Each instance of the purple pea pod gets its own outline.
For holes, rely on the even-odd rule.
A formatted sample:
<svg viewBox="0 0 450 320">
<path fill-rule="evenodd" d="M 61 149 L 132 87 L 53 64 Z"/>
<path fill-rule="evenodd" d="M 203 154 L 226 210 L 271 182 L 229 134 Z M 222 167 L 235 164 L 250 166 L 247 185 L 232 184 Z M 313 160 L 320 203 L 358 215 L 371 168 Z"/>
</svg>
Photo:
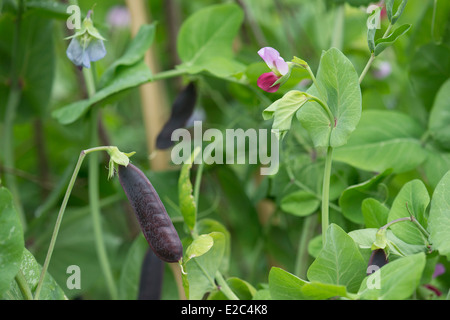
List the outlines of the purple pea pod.
<svg viewBox="0 0 450 320">
<path fill-rule="evenodd" d="M 177 129 L 185 127 L 186 124 L 192 115 L 194 110 L 197 98 L 197 94 L 195 85 L 192 81 L 180 92 L 173 104 L 170 118 L 165 124 L 161 131 L 157 137 L 156 144 L 157 148 L 162 150 L 170 148 L 173 144 L 173 142 L 171 139 L 172 132 Z"/>
<path fill-rule="evenodd" d="M 388 259 L 384 250 L 385 249 L 375 249 L 377 250 L 373 250 L 370 258 L 368 263 L 367 274 L 368 275 L 369 275 L 388 263 Z"/>
<path fill-rule="evenodd" d="M 129 163 L 128 166 L 119 166 L 118 174 L 121 185 L 135 213 L 143 233 L 153 252 L 162 260 L 168 262 L 177 262 L 182 258 L 183 252 L 183 248 L 177 232 L 167 212 L 156 191 L 148 179 L 141 170 Z"/>
<path fill-rule="evenodd" d="M 164 272 L 164 263 L 155 255 L 153 251 L 149 249 L 146 253 L 142 265 L 140 279 L 138 296 L 138 300 L 161 300 L 161 295 Z"/>
</svg>

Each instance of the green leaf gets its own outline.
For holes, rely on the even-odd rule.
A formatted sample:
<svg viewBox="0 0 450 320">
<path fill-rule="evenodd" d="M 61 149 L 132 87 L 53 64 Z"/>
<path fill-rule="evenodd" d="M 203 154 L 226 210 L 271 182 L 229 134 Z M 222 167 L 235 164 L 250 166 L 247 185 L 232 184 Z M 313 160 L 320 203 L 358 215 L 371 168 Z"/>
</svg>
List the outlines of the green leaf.
<svg viewBox="0 0 450 320">
<path fill-rule="evenodd" d="M 302 217 L 307 216 L 315 212 L 319 206 L 321 202 L 316 195 L 306 191 L 301 190 L 289 194 L 282 198 L 281 203 L 281 209 L 286 212 L 294 215 Z"/>
<path fill-rule="evenodd" d="M 66 269 L 73 264 L 80 268 L 80 275 L 81 289 L 76 289 L 66 290 L 66 295 L 71 299 L 84 294 L 90 290 L 99 280 L 102 270 L 98 260 L 93 227 L 89 207 L 75 209 L 67 207 L 57 238 L 48 271 L 57 282 L 66 289 L 66 282 L 69 276 Z M 102 216 L 103 236 L 103 240 L 107 251 L 112 261 L 120 261 L 118 256 L 119 246 L 123 243 L 117 236 L 110 231 L 109 223 L 111 223 L 109 216 Z M 46 232 L 38 235 L 37 241 L 44 243 L 50 242 L 51 232 Z M 44 261 L 48 248 L 44 246 L 40 251 L 36 252 L 35 256 L 38 261 Z"/>
<path fill-rule="evenodd" d="M 293 90 L 288 92 L 281 98 L 277 100 L 268 107 L 263 111 L 263 116 L 264 120 L 274 118 L 272 129 L 279 130 L 279 138 L 283 138 L 286 133 L 290 129 L 293 116 L 307 101 L 306 95 L 302 92 L 295 90 Z"/>
<path fill-rule="evenodd" d="M 411 25 L 409 24 L 404 24 L 393 31 L 388 37 L 384 38 L 380 38 L 375 41 L 375 46 L 374 53 L 376 57 L 388 47 L 394 44 L 397 39 L 407 32 L 411 27 Z"/>
<path fill-rule="evenodd" d="M 342 210 L 343 215 L 348 219 L 353 222 L 360 224 L 364 223 L 364 218 L 362 210 L 362 203 L 366 198 L 373 197 L 380 197 L 379 186 L 390 174 L 392 170 L 389 169 L 375 176 L 369 180 L 353 186 L 348 187 L 341 195 L 339 199 L 339 204 Z"/>
<path fill-rule="evenodd" d="M 427 207 L 430 201 L 430 197 L 426 188 L 423 182 L 416 179 L 404 184 L 394 201 L 390 210 L 388 218 L 388 222 L 404 217 L 409 217 L 411 213 L 425 229 L 427 226 L 427 219 L 425 213 Z M 422 245 L 426 244 L 427 240 L 414 223 L 410 221 L 405 221 L 403 222 L 393 224 L 390 228 L 397 237 L 406 242 L 412 244 Z"/>
<path fill-rule="evenodd" d="M 194 239 L 194 240 L 189 246 L 186 250 L 186 262 L 192 258 L 198 257 L 204 254 L 210 250 L 214 243 L 214 241 L 212 237 L 206 234 L 203 234 Z"/>
<path fill-rule="evenodd" d="M 5 111 L 5 106 L 10 88 L 11 64 L 12 60 L 16 61 L 17 65 L 16 75 L 20 82 L 21 88 L 21 94 L 18 108 L 16 112 L 21 121 L 27 121 L 30 117 L 41 116 L 45 116 L 48 110 L 49 103 L 52 90 L 55 66 L 56 61 L 54 51 L 54 44 L 53 37 L 49 36 L 53 31 L 53 21 L 40 15 L 36 10 L 27 10 L 23 15 L 21 22 L 20 34 L 18 36 L 18 51 L 14 57 L 12 57 L 12 52 L 14 37 L 15 21 L 16 17 L 9 14 L 2 14 L 0 17 L 0 30 L 2 30 L 2 36 L 0 40 L 0 46 L 1 50 L 0 55 L 0 97 L 0 109 Z"/>
<path fill-rule="evenodd" d="M 236 277 L 229 277 L 226 281 L 232 292 L 236 294 L 237 297 L 241 300 L 251 300 L 256 293 L 256 289 L 248 282 L 243 280 Z M 208 295 L 208 300 L 227 300 L 227 297 L 220 291 L 216 291 L 209 296 Z"/>
<path fill-rule="evenodd" d="M 20 269 L 32 294 L 34 295 L 40 276 L 42 268 L 31 253 L 26 249 L 24 249 Z M 47 273 L 42 286 L 39 298 L 41 300 L 66 300 L 67 298 L 63 291 L 49 273 Z M 22 300 L 23 298 L 22 294 L 15 280 L 11 285 L 8 291 L 4 293 L 2 299 L 13 300 Z"/>
<path fill-rule="evenodd" d="M 429 130 L 434 140 L 435 140 L 443 147 L 450 150 L 450 125 L 449 127 L 450 119 L 450 79 L 448 79 L 440 88 L 436 96 L 430 113 L 429 122 Z"/>
<path fill-rule="evenodd" d="M 219 4 L 202 9 L 190 16 L 183 24 L 180 29 L 177 40 L 177 50 L 180 58 L 183 63 L 177 67 L 193 74 L 203 71 L 207 71 L 217 76 L 224 77 L 231 75 L 244 70 L 245 66 L 233 60 L 233 56 L 232 43 L 243 21 L 244 14 L 240 7 L 234 4 Z"/>
<path fill-rule="evenodd" d="M 380 300 L 403 300 L 409 298 L 419 284 L 422 273 L 425 266 L 425 253 L 417 253 L 419 254 L 412 255 L 398 259 L 385 265 L 381 268 L 364 279 L 358 292 L 361 299 Z"/>
<path fill-rule="evenodd" d="M 141 275 L 142 264 L 146 253 L 149 248 L 148 243 L 142 233 L 140 233 L 133 242 L 129 249 L 122 267 L 118 284 L 119 288 L 119 300 L 136 300 L 138 296 L 139 288 L 139 283 Z"/>
<path fill-rule="evenodd" d="M 450 235 L 449 233 L 450 223 L 450 171 L 449 170 L 442 178 L 435 190 L 432 197 L 431 206 L 428 223 L 429 225 L 430 237 L 433 248 L 437 249 L 440 254 L 447 256 L 447 259 L 450 259 Z"/>
<path fill-rule="evenodd" d="M 350 135 L 355 129 L 360 119 L 361 113 L 361 94 L 358 77 L 353 65 L 347 57 L 336 48 L 332 48 L 322 54 L 316 79 L 320 89 L 316 88 L 314 84 L 308 91 L 309 94 L 320 98 L 326 102 L 335 118 L 334 123 L 330 123 L 330 120 L 327 114 L 317 102 L 311 102 L 304 105 L 297 113 L 297 117 L 305 129 L 307 129 L 316 147 L 324 147 L 328 146 L 337 147 L 346 144 Z"/>
<path fill-rule="evenodd" d="M 230 234 L 226 227 L 216 220 L 205 218 L 206 219 L 199 220 L 196 225 L 197 230 L 199 234 L 205 234 L 213 232 L 219 232 L 223 234 L 225 238 L 225 247 L 222 262 L 220 265 L 219 270 L 224 273 L 228 272 L 229 264 L 231 249 L 231 239 Z"/>
<path fill-rule="evenodd" d="M 376 32 L 379 27 L 379 23 L 381 14 L 382 7 L 376 6 L 375 7 L 375 8 L 372 13 L 371 13 L 367 19 L 367 23 L 366 24 L 368 28 L 367 35 L 368 46 L 370 51 L 370 52 L 374 52 L 375 48 L 375 38 Z"/>
<path fill-rule="evenodd" d="M 101 78 L 99 83 L 99 87 L 102 88 L 106 86 L 113 78 L 119 69 L 124 67 L 131 66 L 143 60 L 145 54 L 153 42 L 156 27 L 155 23 L 148 25 L 142 25 L 136 35 L 128 46 L 125 53 L 118 59 L 113 62 L 103 74 Z"/>
<path fill-rule="evenodd" d="M 346 286 L 316 282 L 309 282 L 302 286 L 301 290 L 304 295 L 309 299 L 318 300 L 322 300 L 331 298 L 336 297 L 350 297 L 353 295 L 349 295 L 347 291 Z"/>
<path fill-rule="evenodd" d="M 411 61 L 410 68 L 410 78 L 415 92 L 420 99 L 425 108 L 429 111 L 432 107 L 435 96 L 442 84 L 450 78 L 450 61 L 448 58 L 450 55 L 450 47 L 444 43 L 439 44 L 429 43 L 417 49 Z"/>
<path fill-rule="evenodd" d="M 88 111 L 90 107 L 97 103 L 104 103 L 107 98 L 111 98 L 112 96 L 150 81 L 152 77 L 151 73 L 144 61 L 142 61 L 129 67 L 120 68 L 117 72 L 116 76 L 113 79 L 108 85 L 95 93 L 91 98 L 75 102 L 57 110 L 52 113 L 53 117 L 57 119 L 62 124 L 68 124 L 72 123 L 80 118 Z"/>
<path fill-rule="evenodd" d="M 381 172 L 391 168 L 394 173 L 406 172 L 415 168 L 425 160 L 427 153 L 422 147 L 420 139 L 424 132 L 424 130 L 416 120 L 409 116 L 396 111 L 378 110 L 369 110 L 362 113 L 361 121 L 346 145 L 334 150 L 333 157 L 334 160 L 344 162 L 362 170 Z"/>
<path fill-rule="evenodd" d="M 0 297 L 9 287 L 19 269 L 21 263 L 24 246 L 24 238 L 20 219 L 14 205 L 12 196 L 8 189 L 4 187 L 0 187 L 0 271 Z"/>
<path fill-rule="evenodd" d="M 215 287 L 214 279 L 217 271 L 218 271 L 225 252 L 225 236 L 219 232 L 213 232 L 208 235 L 213 238 L 214 244 L 209 251 L 202 255 L 191 259 L 184 264 L 184 271 L 188 274 L 183 274 L 183 283 L 186 293 L 187 298 L 193 300 L 201 300 L 206 293 L 212 291 Z"/>
<path fill-rule="evenodd" d="M 435 188 L 441 179 L 450 168 L 450 152 L 443 153 L 438 150 L 427 150 L 427 156 L 426 160 L 423 165 L 426 176 L 431 188 Z"/>
<path fill-rule="evenodd" d="M 183 216 L 185 223 L 191 231 L 195 228 L 197 210 L 195 200 L 193 194 L 193 188 L 192 184 L 190 180 L 190 171 L 193 162 L 200 150 L 201 149 L 196 149 L 191 156 L 191 160 L 184 164 L 183 165 L 180 171 L 180 175 L 178 184 L 179 202 L 180 210 Z"/>
<path fill-rule="evenodd" d="M 367 228 L 379 228 L 383 226 L 387 223 L 387 220 L 389 212 L 389 208 L 380 202 L 376 199 L 372 198 L 367 198 L 362 201 L 361 208 L 364 220 L 364 223 Z"/>
<path fill-rule="evenodd" d="M 346 286 L 347 290 L 351 292 L 355 292 L 359 289 L 360 284 L 366 273 L 366 263 L 363 259 L 355 242 L 345 231 L 335 224 L 331 224 L 326 232 L 326 242 L 318 256 L 311 265 L 307 272 L 308 279 L 313 282 L 319 282 L 328 284 L 341 285 Z"/>
<path fill-rule="evenodd" d="M 393 8 L 395 1 L 396 0 L 386 0 L 386 11 L 388 18 L 393 26 L 400 17 L 403 12 L 408 0 L 402 0 L 395 13 L 394 15 L 393 12 Z"/>
<path fill-rule="evenodd" d="M 307 299 L 302 293 L 301 289 L 307 282 L 284 270 L 280 268 L 276 267 L 271 267 L 269 274 L 269 287 L 271 298 L 275 300 L 302 300 Z"/>
<path fill-rule="evenodd" d="M 393 13 L 393 8 L 395 1 L 396 0 L 387 0 L 385 1 L 386 13 L 388 17 L 389 21 L 392 21 Z"/>
</svg>

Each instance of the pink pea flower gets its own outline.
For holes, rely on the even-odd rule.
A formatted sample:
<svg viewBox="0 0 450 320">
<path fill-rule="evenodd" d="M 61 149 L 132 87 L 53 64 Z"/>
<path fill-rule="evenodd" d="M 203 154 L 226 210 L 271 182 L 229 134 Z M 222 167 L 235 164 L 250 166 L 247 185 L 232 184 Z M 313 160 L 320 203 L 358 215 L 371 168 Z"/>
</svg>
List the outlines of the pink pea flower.
<svg viewBox="0 0 450 320">
<path fill-rule="evenodd" d="M 279 79 L 289 73 L 289 66 L 281 56 L 277 50 L 273 48 L 269 47 L 264 47 L 258 51 L 258 53 L 272 71 L 267 73 L 264 73 L 258 78 L 257 83 L 258 87 L 267 92 L 276 92 L 280 86 L 280 83 L 274 85 Z"/>
</svg>

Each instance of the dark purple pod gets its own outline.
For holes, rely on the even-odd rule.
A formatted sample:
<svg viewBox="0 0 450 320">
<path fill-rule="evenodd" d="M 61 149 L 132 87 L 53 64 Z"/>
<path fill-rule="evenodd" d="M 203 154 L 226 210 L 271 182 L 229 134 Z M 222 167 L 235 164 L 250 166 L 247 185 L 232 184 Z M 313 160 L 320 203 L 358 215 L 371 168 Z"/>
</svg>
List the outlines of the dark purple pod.
<svg viewBox="0 0 450 320">
<path fill-rule="evenodd" d="M 193 113 L 197 98 L 196 88 L 193 82 L 191 82 L 179 93 L 173 104 L 171 114 L 169 120 L 165 124 L 161 131 L 158 135 L 156 141 L 156 145 L 158 149 L 165 149 L 169 148 L 173 145 L 173 141 L 171 140 L 172 132 L 177 129 L 184 127 L 189 119 Z"/>
<path fill-rule="evenodd" d="M 168 262 L 177 262 L 182 258 L 183 252 L 183 248 L 179 237 L 165 208 L 156 191 L 148 179 L 140 169 L 130 163 L 127 167 L 123 166 L 119 166 L 118 174 L 121 185 L 135 213 L 143 233 L 154 253 L 162 260 Z"/>
<path fill-rule="evenodd" d="M 373 250 L 370 258 L 368 263 L 367 274 L 368 275 L 369 275 L 388 263 L 388 260 L 385 252 L 384 249 L 375 249 L 377 250 Z"/>
<path fill-rule="evenodd" d="M 138 296 L 138 300 L 161 300 L 161 295 L 164 272 L 164 263 L 155 255 L 153 251 L 149 249 L 146 253 L 142 264 Z"/>
</svg>

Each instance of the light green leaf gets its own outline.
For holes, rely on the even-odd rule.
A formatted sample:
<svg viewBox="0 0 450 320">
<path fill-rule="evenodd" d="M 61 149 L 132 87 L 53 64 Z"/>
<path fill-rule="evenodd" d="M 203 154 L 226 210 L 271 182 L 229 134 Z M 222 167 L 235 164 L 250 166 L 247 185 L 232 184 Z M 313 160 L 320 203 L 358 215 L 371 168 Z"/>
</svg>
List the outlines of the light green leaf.
<svg viewBox="0 0 450 320">
<path fill-rule="evenodd" d="M 185 222 L 189 229 L 193 230 L 195 226 L 197 210 L 195 200 L 193 194 L 193 187 L 190 178 L 190 170 L 195 159 L 200 150 L 201 149 L 196 149 L 191 156 L 191 160 L 186 162 L 181 168 L 180 173 L 178 184 L 179 204 L 181 213 L 182 213 Z"/>
<path fill-rule="evenodd" d="M 19 269 L 21 263 L 24 246 L 24 238 L 20 219 L 14 205 L 12 196 L 8 189 L 4 187 L 0 187 L 0 271 L 0 297 L 9 287 Z"/>
<path fill-rule="evenodd" d="M 151 73 L 144 61 L 140 62 L 127 68 L 120 69 L 109 85 L 98 91 L 89 99 L 81 100 L 70 104 L 53 112 L 52 115 L 62 124 L 70 124 L 82 117 L 89 109 L 93 105 L 97 103 L 104 102 L 112 96 L 150 81 L 152 77 Z"/>
<path fill-rule="evenodd" d="M 403 12 L 408 0 L 402 0 L 395 13 L 395 15 L 393 12 L 395 0 L 386 0 L 386 11 L 388 18 L 392 25 L 394 25 L 399 18 Z"/>
<path fill-rule="evenodd" d="M 381 172 L 391 168 L 394 173 L 406 172 L 415 168 L 425 160 L 427 153 L 421 146 L 420 139 L 424 132 L 424 130 L 416 120 L 409 116 L 396 111 L 378 110 L 369 110 L 362 113 L 361 121 L 346 145 L 336 149 L 333 154 L 333 160 L 344 162 L 362 170 Z"/>
<path fill-rule="evenodd" d="M 384 38 L 380 38 L 375 41 L 375 46 L 374 53 L 376 57 L 388 47 L 394 44 L 397 39 L 407 32 L 411 27 L 411 25 L 409 24 L 404 24 L 393 31 L 388 37 Z"/>
<path fill-rule="evenodd" d="M 297 113 L 297 117 L 305 129 L 307 129 L 316 147 L 325 147 L 327 146 L 338 147 L 346 144 L 350 135 L 355 129 L 360 119 L 361 113 L 361 94 L 358 77 L 353 65 L 347 57 L 336 48 L 332 48 L 322 54 L 319 67 L 316 78 L 320 89 L 316 88 L 314 84 L 307 92 L 312 95 L 321 98 L 328 106 L 335 119 L 334 123 L 330 123 L 329 116 L 317 102 L 311 102 L 303 106 Z"/>
<path fill-rule="evenodd" d="M 313 282 L 306 283 L 306 284 L 302 286 L 301 290 L 304 295 L 309 299 L 318 300 L 322 300 L 331 298 L 336 297 L 350 297 L 353 295 L 349 295 L 347 291 L 346 286 L 342 285 L 329 284 L 317 282 Z"/>
<path fill-rule="evenodd" d="M 199 300 L 203 298 L 204 294 L 213 290 L 216 286 L 214 280 L 216 272 L 218 271 L 225 252 L 225 236 L 219 232 L 213 232 L 208 235 L 213 239 L 214 244 L 209 251 L 202 255 L 191 259 L 184 264 L 184 271 L 188 274 L 183 274 L 183 283 L 187 298 L 193 300 Z"/>
<path fill-rule="evenodd" d="M 319 206 L 321 202 L 316 195 L 306 191 L 300 190 L 289 194 L 282 198 L 281 203 L 281 209 L 286 212 L 300 217 L 307 216 L 315 212 Z"/>
<path fill-rule="evenodd" d="M 369 276 L 365 278 L 358 293 L 361 299 L 380 300 L 403 300 L 409 298 L 419 284 L 423 269 L 425 268 L 425 253 L 419 253 L 410 256 L 399 258 L 392 262 L 390 262 Z"/>
<path fill-rule="evenodd" d="M 440 180 L 450 168 L 450 152 L 442 152 L 438 150 L 433 149 L 429 150 L 427 148 L 427 156 L 426 160 L 423 165 L 424 169 L 428 182 L 433 189 L 436 187 Z"/>
<path fill-rule="evenodd" d="M 450 235 L 449 231 L 450 225 L 450 170 L 443 177 L 437 186 L 432 197 L 430 213 L 428 222 L 429 224 L 430 237 L 433 248 L 437 249 L 440 254 L 447 256 L 447 259 L 450 259 Z"/>
<path fill-rule="evenodd" d="M 360 284 L 366 273 L 366 263 L 363 259 L 355 242 L 345 231 L 335 224 L 331 224 L 326 232 L 326 242 L 315 261 L 312 263 L 307 272 L 308 279 L 313 282 L 319 282 L 328 284 L 341 285 L 346 286 L 347 290 L 351 292 L 355 292 L 359 289 Z"/>
<path fill-rule="evenodd" d="M 368 228 L 379 228 L 383 226 L 387 223 L 387 220 L 389 212 L 389 208 L 385 205 L 376 199 L 372 198 L 367 198 L 362 201 L 361 208 L 365 226 Z"/>
<path fill-rule="evenodd" d="M 430 113 L 429 122 L 429 130 L 433 138 L 443 147 L 447 149 L 450 149 L 450 84 L 450 78 L 441 86 L 435 98 L 432 109 Z"/>
<path fill-rule="evenodd" d="M 197 73 L 203 71 L 208 71 L 218 76 L 224 77 L 244 70 L 245 66 L 233 60 L 233 56 L 232 43 L 240 27 L 244 17 L 243 12 L 240 7 L 234 4 L 219 4 L 202 9 L 190 16 L 183 24 L 180 29 L 177 40 L 177 50 L 182 63 L 178 68 L 182 69 L 189 73 Z"/>
<path fill-rule="evenodd" d="M 194 239 L 194 240 L 189 246 L 186 250 L 186 263 L 189 259 L 193 258 L 198 257 L 204 254 L 210 250 L 214 243 L 214 241 L 212 237 L 206 234 L 203 234 Z"/>
<path fill-rule="evenodd" d="M 288 92 L 281 98 L 277 100 L 273 103 L 267 108 L 263 112 L 263 116 L 264 120 L 274 118 L 272 129 L 279 130 L 280 134 L 280 138 L 282 138 L 290 128 L 293 116 L 307 101 L 307 97 L 304 93 L 297 90 L 293 90 Z"/>
<path fill-rule="evenodd" d="M 146 53 L 153 42 L 156 27 L 155 23 L 147 25 L 142 25 L 136 35 L 128 46 L 124 54 L 118 59 L 113 62 L 103 74 L 101 78 L 100 77 L 99 87 L 102 88 L 104 87 L 112 80 L 119 68 L 128 67 L 133 65 L 143 60 Z"/>
<path fill-rule="evenodd" d="M 396 197 L 389 212 L 388 221 L 389 222 L 399 218 L 410 216 L 409 210 L 412 214 L 425 229 L 427 226 L 427 219 L 425 213 L 427 207 L 430 201 L 430 197 L 426 188 L 426 187 L 422 181 L 416 179 L 404 184 L 402 188 Z M 426 238 L 414 223 L 410 221 L 405 221 L 403 222 L 393 224 L 390 228 L 396 236 L 407 243 L 421 245 L 426 244 L 427 240 Z"/>
<path fill-rule="evenodd" d="M 302 300 L 307 299 L 302 293 L 301 289 L 307 282 L 284 270 L 280 268 L 276 267 L 272 267 L 269 273 L 269 287 L 271 298 L 275 300 Z"/>
<path fill-rule="evenodd" d="M 206 218 L 198 221 L 196 225 L 197 230 L 199 234 L 205 234 L 213 232 L 219 232 L 223 234 L 225 238 L 225 247 L 222 262 L 219 267 L 219 269 L 223 274 L 228 272 L 230 256 L 231 252 L 231 239 L 230 234 L 226 227 L 216 220 Z"/>
</svg>

